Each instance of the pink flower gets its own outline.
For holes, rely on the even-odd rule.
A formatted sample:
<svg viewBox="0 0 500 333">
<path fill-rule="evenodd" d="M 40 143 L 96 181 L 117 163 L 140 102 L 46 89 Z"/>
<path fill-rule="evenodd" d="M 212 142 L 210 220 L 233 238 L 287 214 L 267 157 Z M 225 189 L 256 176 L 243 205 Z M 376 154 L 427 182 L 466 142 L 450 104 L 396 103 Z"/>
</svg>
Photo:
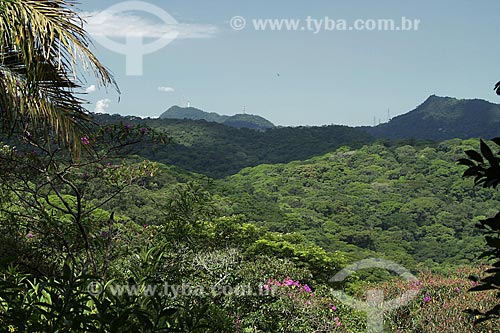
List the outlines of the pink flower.
<svg viewBox="0 0 500 333">
<path fill-rule="evenodd" d="M 310 301 L 306 301 L 306 305 L 311 305 L 311 302 Z"/>
<path fill-rule="evenodd" d="M 477 281 L 473 281 L 472 283 L 473 287 L 478 286 L 478 282 Z"/>
<path fill-rule="evenodd" d="M 34 237 L 34 235 L 30 232 L 25 236 L 30 239 Z"/>
<path fill-rule="evenodd" d="M 456 292 L 460 292 L 460 288 L 458 287 L 457 287 L 453 290 Z"/>
<path fill-rule="evenodd" d="M 294 283 L 295 282 L 291 279 L 287 277 L 283 282 L 283 285 L 290 286 L 292 286 Z"/>
<path fill-rule="evenodd" d="M 238 314 L 236 321 L 236 328 L 237 332 L 239 332 L 241 327 L 241 319 L 239 315 Z"/>
<path fill-rule="evenodd" d="M 428 295 L 427 294 L 424 298 L 424 302 L 426 303 L 430 301 L 431 299 L 432 298 Z"/>
<path fill-rule="evenodd" d="M 311 293 L 312 291 L 310 287 L 306 284 L 303 286 L 303 288 L 307 293 Z"/>
<path fill-rule="evenodd" d="M 338 310 L 337 309 L 337 308 L 334 304 L 332 307 L 331 305 L 331 310 L 334 311 Z"/>
<path fill-rule="evenodd" d="M 89 139 L 87 137 L 83 137 L 80 139 L 82 144 L 85 145 L 89 145 L 90 143 Z"/>
</svg>

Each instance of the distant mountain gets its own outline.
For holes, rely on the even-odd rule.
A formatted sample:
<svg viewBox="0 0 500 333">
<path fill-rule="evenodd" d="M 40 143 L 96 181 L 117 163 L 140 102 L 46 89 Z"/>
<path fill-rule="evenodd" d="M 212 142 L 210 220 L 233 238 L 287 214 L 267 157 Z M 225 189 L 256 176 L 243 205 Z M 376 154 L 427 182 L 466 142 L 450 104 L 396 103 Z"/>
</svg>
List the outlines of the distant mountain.
<svg viewBox="0 0 500 333">
<path fill-rule="evenodd" d="M 414 110 L 394 118 L 387 123 L 372 127 L 363 127 L 364 130 L 375 137 L 394 139 L 406 139 L 411 138 L 418 139 L 441 140 L 456 138 L 466 138 L 481 137 L 489 139 L 500 135 L 500 105 L 477 99 L 468 100 L 443 97 L 432 95 L 424 102 Z"/>
<path fill-rule="evenodd" d="M 208 112 L 192 107 L 182 107 L 175 105 L 160 115 L 159 119 L 179 119 L 200 120 L 204 120 L 214 122 L 223 123 L 230 116 L 223 116 L 218 114 L 214 112 Z"/>
<path fill-rule="evenodd" d="M 182 107 L 175 105 L 170 108 L 158 117 L 161 119 L 178 119 L 201 120 L 220 123 L 229 126 L 237 128 L 247 128 L 259 130 L 274 128 L 274 124 L 264 118 L 257 115 L 243 114 L 237 114 L 233 116 L 221 115 L 214 112 L 208 112 L 192 107 Z"/>
</svg>

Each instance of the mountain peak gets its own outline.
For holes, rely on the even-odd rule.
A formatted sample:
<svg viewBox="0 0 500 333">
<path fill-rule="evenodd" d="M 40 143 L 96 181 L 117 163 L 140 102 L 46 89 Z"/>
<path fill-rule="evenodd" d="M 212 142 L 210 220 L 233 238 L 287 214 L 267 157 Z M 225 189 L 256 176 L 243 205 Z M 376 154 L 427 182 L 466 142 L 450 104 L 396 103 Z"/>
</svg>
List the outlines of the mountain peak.
<svg viewBox="0 0 500 333">
<path fill-rule="evenodd" d="M 491 103 L 487 101 L 478 99 L 458 99 L 450 97 L 442 97 L 431 94 L 423 103 L 413 110 L 405 114 L 393 118 L 390 122 L 367 129 L 367 132 L 377 137 L 383 137 L 397 139 L 409 138 L 422 139 L 441 140 L 455 138 L 489 137 L 494 137 L 499 135 L 500 113 L 500 105 Z"/>
<path fill-rule="evenodd" d="M 233 116 L 221 115 L 214 112 L 208 112 L 192 107 L 182 107 L 177 105 L 176 104 L 160 115 L 159 119 L 178 119 L 201 120 L 220 123 L 229 126 L 239 128 L 247 128 L 259 130 L 263 130 L 275 127 L 274 124 L 264 118 L 257 115 L 245 114 L 237 114 Z"/>
</svg>

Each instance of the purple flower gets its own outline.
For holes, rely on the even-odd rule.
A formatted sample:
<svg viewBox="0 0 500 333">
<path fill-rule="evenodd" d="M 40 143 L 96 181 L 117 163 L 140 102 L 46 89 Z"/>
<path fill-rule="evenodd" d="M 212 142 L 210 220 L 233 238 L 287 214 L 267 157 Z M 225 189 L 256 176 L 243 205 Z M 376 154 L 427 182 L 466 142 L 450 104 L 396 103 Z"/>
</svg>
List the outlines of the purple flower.
<svg viewBox="0 0 500 333">
<path fill-rule="evenodd" d="M 456 291 L 454 292 L 460 292 L 460 288 L 458 287 L 457 286 L 454 290 Z"/>
<path fill-rule="evenodd" d="M 307 293 L 311 293 L 312 291 L 310 287 L 306 284 L 303 286 L 303 288 Z"/>
<path fill-rule="evenodd" d="M 89 139 L 87 137 L 83 137 L 80 139 L 82 144 L 85 145 L 89 145 L 90 143 Z"/>
<path fill-rule="evenodd" d="M 432 298 L 428 295 L 427 294 L 424 298 L 424 302 L 426 303 L 430 301 L 431 299 Z"/>
<path fill-rule="evenodd" d="M 478 284 L 478 282 L 477 281 L 473 281 L 472 283 L 473 287 L 477 286 Z"/>
<path fill-rule="evenodd" d="M 132 129 L 133 127 L 133 125 L 131 124 L 125 124 L 124 127 L 126 129 Z"/>
<path fill-rule="evenodd" d="M 101 233 L 101 237 L 103 238 L 107 238 L 108 237 L 108 233 L 106 231 L 102 231 Z"/>
<path fill-rule="evenodd" d="M 141 130 L 142 134 L 146 134 L 148 130 L 148 129 L 143 127 L 142 129 L 141 127 Z"/>
<path fill-rule="evenodd" d="M 34 235 L 30 232 L 25 236 L 30 239 L 34 237 Z"/>
<path fill-rule="evenodd" d="M 283 282 L 283 285 L 290 286 L 292 286 L 294 283 L 295 282 L 291 279 L 287 277 Z"/>
</svg>

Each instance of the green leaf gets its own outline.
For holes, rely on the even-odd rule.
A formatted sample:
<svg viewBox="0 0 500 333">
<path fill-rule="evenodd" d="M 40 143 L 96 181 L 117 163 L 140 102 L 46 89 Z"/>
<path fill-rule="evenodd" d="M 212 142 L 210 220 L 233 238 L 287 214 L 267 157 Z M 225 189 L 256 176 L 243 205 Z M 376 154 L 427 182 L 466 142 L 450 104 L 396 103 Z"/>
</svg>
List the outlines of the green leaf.
<svg viewBox="0 0 500 333">
<path fill-rule="evenodd" d="M 481 168 L 478 166 L 473 166 L 464 171 L 463 176 L 464 177 L 468 177 L 477 176 L 478 174 L 478 172 Z"/>
<path fill-rule="evenodd" d="M 465 151 L 465 155 L 466 153 L 471 159 L 480 163 L 484 163 L 484 160 L 481 155 L 477 151 L 473 150 L 469 150 Z"/>
<path fill-rule="evenodd" d="M 472 167 L 476 166 L 476 164 L 472 161 L 468 159 L 462 158 L 458 160 L 457 163 L 461 165 L 464 165 Z"/>
<path fill-rule="evenodd" d="M 495 158 L 493 153 L 487 144 L 482 140 L 480 140 L 480 146 L 481 152 L 485 158 L 489 161 L 492 166 L 496 165 L 498 164 Z"/>
</svg>

